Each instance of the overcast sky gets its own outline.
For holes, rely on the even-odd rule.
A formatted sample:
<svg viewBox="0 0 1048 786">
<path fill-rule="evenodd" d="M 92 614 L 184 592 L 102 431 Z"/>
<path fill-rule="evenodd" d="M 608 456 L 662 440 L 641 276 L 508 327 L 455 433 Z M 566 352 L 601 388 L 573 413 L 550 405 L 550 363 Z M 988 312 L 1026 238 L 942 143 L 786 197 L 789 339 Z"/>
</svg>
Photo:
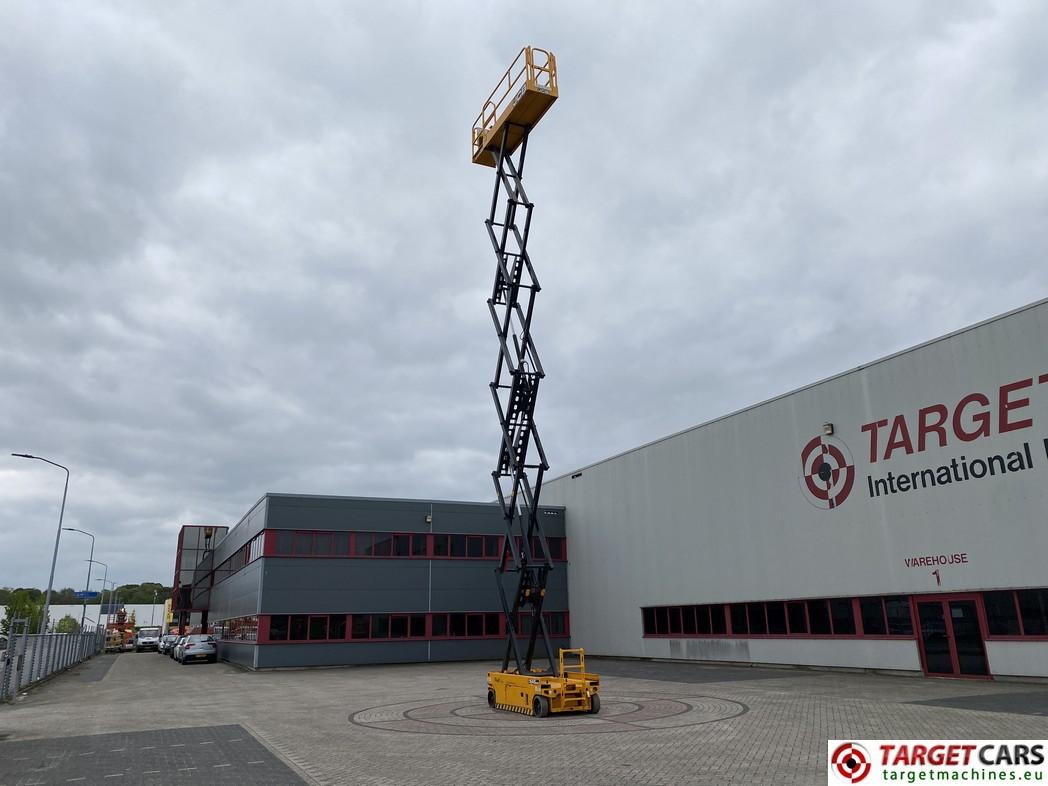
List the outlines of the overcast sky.
<svg viewBox="0 0 1048 786">
<path fill-rule="evenodd" d="M 495 263 L 484 229 L 493 171 L 469 163 L 469 130 L 483 100 L 523 43 L 550 48 L 558 55 L 561 97 L 532 136 L 526 183 L 536 205 L 530 250 L 543 286 L 533 330 L 547 372 L 536 416 L 555 475 L 1048 295 L 1048 10 L 1042 2 L 391 3 L 49 3 L 0 0 L 0 585 L 46 587 L 64 473 L 41 463 L 6 457 L 12 451 L 37 453 L 71 467 L 66 523 L 97 534 L 96 555 L 118 581 L 171 580 L 176 533 L 183 523 L 232 524 L 265 492 L 488 500 L 499 435 L 488 388 L 498 347 L 486 308 Z M 65 532 L 54 584 L 82 587 L 89 539 Z"/>
</svg>

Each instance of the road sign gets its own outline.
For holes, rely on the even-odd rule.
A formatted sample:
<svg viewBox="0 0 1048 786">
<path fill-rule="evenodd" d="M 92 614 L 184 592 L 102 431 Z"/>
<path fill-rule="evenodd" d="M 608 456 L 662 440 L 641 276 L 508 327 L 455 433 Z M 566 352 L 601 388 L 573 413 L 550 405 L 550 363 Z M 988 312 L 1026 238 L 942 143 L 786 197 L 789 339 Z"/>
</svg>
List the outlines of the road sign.
<svg viewBox="0 0 1048 786">
<path fill-rule="evenodd" d="M 77 599 L 94 599 L 99 597 L 100 593 L 96 591 L 79 591 L 74 594 Z"/>
</svg>

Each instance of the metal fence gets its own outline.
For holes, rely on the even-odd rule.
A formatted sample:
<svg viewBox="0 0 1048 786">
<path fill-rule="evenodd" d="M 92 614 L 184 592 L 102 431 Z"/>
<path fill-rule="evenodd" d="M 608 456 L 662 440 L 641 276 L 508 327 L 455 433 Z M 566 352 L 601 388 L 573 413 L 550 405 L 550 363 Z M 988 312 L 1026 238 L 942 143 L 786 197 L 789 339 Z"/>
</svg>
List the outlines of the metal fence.
<svg viewBox="0 0 1048 786">
<path fill-rule="evenodd" d="M 86 660 L 101 652 L 104 646 L 104 637 L 99 633 L 60 634 L 30 634 L 26 620 L 13 620 L 7 642 L 7 649 L 0 653 L 0 702 L 12 700 L 19 691 Z"/>
</svg>

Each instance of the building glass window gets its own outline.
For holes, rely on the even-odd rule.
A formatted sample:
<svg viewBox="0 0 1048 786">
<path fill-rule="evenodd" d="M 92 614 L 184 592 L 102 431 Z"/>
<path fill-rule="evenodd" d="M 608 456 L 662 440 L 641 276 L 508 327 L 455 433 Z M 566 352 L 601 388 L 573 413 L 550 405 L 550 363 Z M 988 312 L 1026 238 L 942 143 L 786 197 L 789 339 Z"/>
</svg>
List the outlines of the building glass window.
<svg viewBox="0 0 1048 786">
<path fill-rule="evenodd" d="M 787 612 L 790 634 L 808 634 L 808 629 L 807 620 L 805 610 L 805 603 L 796 601 L 787 603 Z"/>
<path fill-rule="evenodd" d="M 411 555 L 417 557 L 423 557 L 427 556 L 427 547 L 428 535 L 421 533 L 415 533 L 411 535 Z"/>
<path fill-rule="evenodd" d="M 669 632 L 674 635 L 680 635 L 682 632 L 682 620 L 681 607 L 669 607 Z"/>
<path fill-rule="evenodd" d="M 341 640 L 345 639 L 346 629 L 346 615 L 341 614 L 339 615 L 331 615 L 329 625 L 329 638 L 333 640 Z"/>
<path fill-rule="evenodd" d="M 392 537 L 390 533 L 381 533 L 377 532 L 373 534 L 374 541 L 373 552 L 374 556 L 388 557 L 392 555 Z"/>
<path fill-rule="evenodd" d="M 703 605 L 693 606 L 696 619 L 696 630 L 699 635 L 707 635 L 711 633 L 710 612 L 710 607 Z"/>
<path fill-rule="evenodd" d="M 351 639 L 367 639 L 370 635 L 370 619 L 369 615 L 353 615 L 351 619 Z"/>
<path fill-rule="evenodd" d="M 482 637 L 484 634 L 484 615 L 480 614 L 467 614 L 467 635 L 471 637 Z"/>
<path fill-rule="evenodd" d="M 277 615 L 270 617 L 269 639 L 273 641 L 286 641 L 288 638 L 288 615 Z"/>
<path fill-rule="evenodd" d="M 447 614 L 436 614 L 431 616 L 431 636 L 436 638 L 448 636 Z"/>
<path fill-rule="evenodd" d="M 306 532 L 296 531 L 294 534 L 294 542 L 293 551 L 294 555 L 309 555 L 312 551 L 312 532 Z"/>
<path fill-rule="evenodd" d="M 834 635 L 855 635 L 855 622 L 853 605 L 851 599 L 835 599 L 830 601 L 830 608 L 833 630 Z"/>
<path fill-rule="evenodd" d="M 412 615 L 410 618 L 410 629 L 409 633 L 412 638 L 425 638 L 426 634 L 426 615 Z"/>
<path fill-rule="evenodd" d="M 320 556 L 329 556 L 332 554 L 333 542 L 332 533 L 320 532 L 316 532 L 314 538 L 314 554 Z"/>
<path fill-rule="evenodd" d="M 732 633 L 738 635 L 750 633 L 745 604 L 731 604 L 730 609 Z"/>
<path fill-rule="evenodd" d="M 694 606 L 683 606 L 682 610 L 683 635 L 695 635 L 697 631 Z"/>
<path fill-rule="evenodd" d="M 276 536 L 276 554 L 281 555 L 288 555 L 292 554 L 293 544 L 293 532 L 284 530 L 278 530 Z"/>
<path fill-rule="evenodd" d="M 497 613 L 489 613 L 484 615 L 484 635 L 496 637 L 500 635 L 500 619 L 501 615 Z"/>
<path fill-rule="evenodd" d="M 408 634 L 408 616 L 395 615 L 390 618 L 390 638 L 406 638 Z"/>
<path fill-rule="evenodd" d="M 814 635 L 828 635 L 832 633 L 828 603 L 826 600 L 811 600 L 807 602 L 808 617 L 810 625 L 810 632 Z"/>
<path fill-rule="evenodd" d="M 302 641 L 307 640 L 308 632 L 308 615 L 290 615 L 289 640 L 298 641 Z"/>
<path fill-rule="evenodd" d="M 328 637 L 328 617 L 326 616 L 309 616 L 309 640 L 326 640 Z"/>
<path fill-rule="evenodd" d="M 669 617 L 668 608 L 664 607 L 658 607 L 656 610 L 656 632 L 661 635 L 669 634 Z"/>
<path fill-rule="evenodd" d="M 484 557 L 484 540 L 483 536 L 467 536 L 467 546 L 466 557 L 477 559 Z"/>
<path fill-rule="evenodd" d="M 767 633 L 767 621 L 765 611 L 764 603 L 749 603 L 747 606 L 750 633 L 763 635 Z"/>
<path fill-rule="evenodd" d="M 466 535 L 460 535 L 456 534 L 450 536 L 451 544 L 451 550 L 450 557 L 461 558 L 466 557 Z"/>
<path fill-rule="evenodd" d="M 500 549 L 501 543 L 501 537 L 496 535 L 489 535 L 484 537 L 485 546 L 484 547 L 484 557 L 492 559 L 498 559 L 501 555 Z"/>
<path fill-rule="evenodd" d="M 983 592 L 983 598 L 987 621 L 989 635 L 1016 636 L 1021 635 L 1014 591 L 1003 591 Z"/>
<path fill-rule="evenodd" d="M 649 635 L 653 635 L 657 633 L 655 622 L 655 609 L 650 607 L 642 608 L 642 625 L 644 634 Z"/>
<path fill-rule="evenodd" d="M 713 634 L 722 635 L 727 633 L 725 610 L 725 606 L 721 604 L 710 605 L 711 628 Z"/>
<path fill-rule="evenodd" d="M 376 639 L 384 639 L 390 637 L 390 619 L 389 615 L 381 614 L 371 615 L 371 638 Z"/>
<path fill-rule="evenodd" d="M 787 633 L 786 616 L 784 603 L 780 601 L 766 603 L 768 627 L 769 634 L 778 635 L 783 635 Z"/>
<path fill-rule="evenodd" d="M 433 555 L 437 557 L 446 557 L 450 556 L 450 536 L 446 534 L 435 534 L 432 536 L 433 542 Z"/>
<path fill-rule="evenodd" d="M 864 635 L 885 635 L 887 631 L 884 615 L 883 606 L 881 598 L 878 597 L 874 598 L 864 598 L 860 599 L 860 614 L 862 621 Z"/>
<path fill-rule="evenodd" d="M 884 603 L 887 621 L 887 630 L 890 635 L 904 635 L 908 636 L 913 634 L 913 625 L 910 606 L 908 597 L 902 596 L 884 597 Z"/>
<path fill-rule="evenodd" d="M 334 535 L 334 553 L 338 555 L 348 555 L 350 552 L 350 533 L 346 532 L 336 532 Z"/>
<path fill-rule="evenodd" d="M 453 637 L 464 637 L 466 634 L 466 615 L 462 613 L 453 613 L 449 615 L 449 634 Z"/>
<path fill-rule="evenodd" d="M 1048 628 L 1048 620 L 1046 620 L 1046 609 L 1048 598 L 1048 590 L 1033 589 L 1016 591 L 1021 618 L 1023 634 L 1027 636 L 1036 635 L 1045 635 Z"/>
<path fill-rule="evenodd" d="M 370 556 L 373 552 L 373 533 L 367 532 L 357 532 L 354 538 L 354 554 L 358 556 Z"/>
</svg>

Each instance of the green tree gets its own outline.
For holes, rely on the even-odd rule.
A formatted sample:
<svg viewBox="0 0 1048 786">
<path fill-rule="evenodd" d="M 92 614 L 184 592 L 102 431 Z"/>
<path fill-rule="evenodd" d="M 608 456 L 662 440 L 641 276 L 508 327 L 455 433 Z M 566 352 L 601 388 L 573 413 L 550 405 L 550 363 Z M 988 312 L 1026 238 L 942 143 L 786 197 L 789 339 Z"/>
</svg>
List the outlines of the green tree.
<svg viewBox="0 0 1048 786">
<path fill-rule="evenodd" d="M 80 632 L 80 626 L 76 619 L 70 615 L 66 615 L 55 625 L 55 631 L 58 633 L 65 633 L 74 634 Z"/>
<path fill-rule="evenodd" d="M 0 622 L 0 634 L 6 635 L 10 633 L 12 621 L 16 619 L 24 618 L 29 620 L 29 630 L 34 633 L 38 631 L 43 612 L 43 604 L 42 593 L 36 592 L 41 595 L 40 599 L 35 598 L 32 590 L 20 589 L 14 591 L 5 607 L 4 617 Z"/>
<path fill-rule="evenodd" d="M 54 605 L 74 605 L 79 601 L 75 596 L 76 589 L 66 588 L 53 590 L 50 602 Z"/>
</svg>

